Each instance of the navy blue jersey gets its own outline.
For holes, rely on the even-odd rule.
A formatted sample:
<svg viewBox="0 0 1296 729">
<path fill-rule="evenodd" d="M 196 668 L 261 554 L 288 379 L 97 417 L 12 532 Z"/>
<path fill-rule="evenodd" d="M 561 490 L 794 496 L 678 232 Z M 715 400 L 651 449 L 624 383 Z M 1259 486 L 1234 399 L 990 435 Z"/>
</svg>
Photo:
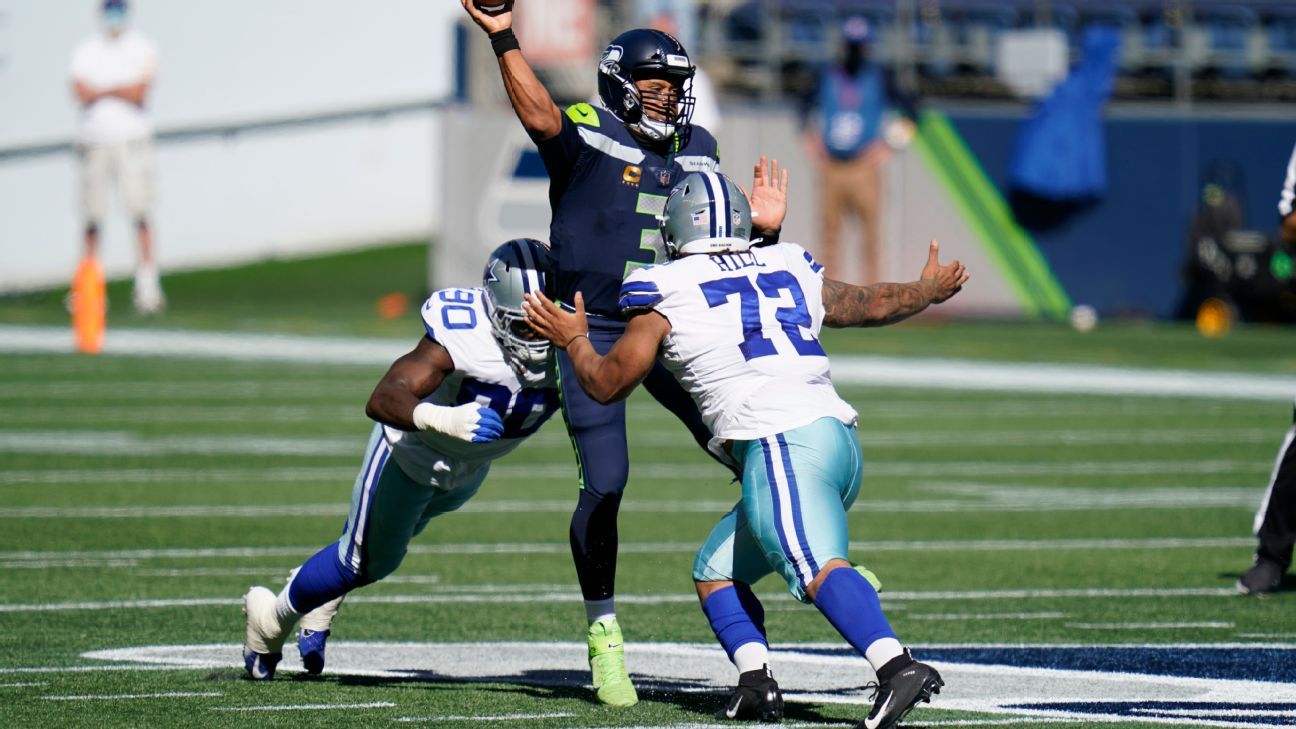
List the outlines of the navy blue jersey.
<svg viewBox="0 0 1296 729">
<path fill-rule="evenodd" d="M 570 301 L 576 291 L 582 291 L 587 312 L 616 319 L 623 318 L 618 303 L 622 281 L 631 270 L 666 260 L 656 217 L 662 210 L 669 191 L 687 172 L 718 169 L 718 153 L 715 138 L 702 127 L 693 126 L 687 145 L 663 156 L 643 146 L 611 112 L 581 102 L 568 108 L 562 118 L 562 131 L 555 137 L 537 144 L 550 178 L 551 227 L 550 246 L 558 268 L 553 278 L 555 293 L 562 301 Z"/>
</svg>

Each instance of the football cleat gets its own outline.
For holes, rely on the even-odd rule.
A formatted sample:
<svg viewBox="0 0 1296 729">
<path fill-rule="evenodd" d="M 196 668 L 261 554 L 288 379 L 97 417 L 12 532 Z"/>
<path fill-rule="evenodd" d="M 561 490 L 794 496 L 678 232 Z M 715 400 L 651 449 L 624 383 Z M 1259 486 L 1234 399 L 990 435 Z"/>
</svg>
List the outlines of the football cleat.
<svg viewBox="0 0 1296 729">
<path fill-rule="evenodd" d="M 298 638 L 298 647 L 303 667 L 308 674 L 317 675 L 323 672 L 325 664 L 325 651 L 327 639 L 331 631 L 315 631 L 301 627 Z"/>
<path fill-rule="evenodd" d="M 625 665 L 623 636 L 614 616 L 594 622 L 588 629 L 589 662 L 592 674 L 592 681 L 597 697 L 601 703 L 613 706 L 628 707 L 638 703 L 638 697 Z"/>
<path fill-rule="evenodd" d="M 715 718 L 723 720 L 756 720 L 769 723 L 779 722 L 783 716 L 784 702 L 779 687 L 767 666 L 760 669 L 744 672 L 740 676 L 738 685 L 725 706 L 716 711 Z"/>
<path fill-rule="evenodd" d="M 869 684 L 864 687 L 874 689 L 874 705 L 869 715 L 857 725 L 855 729 L 889 729 L 895 726 L 920 702 L 930 702 L 932 695 L 938 694 L 944 683 L 938 672 L 932 667 L 914 660 L 906 648 L 905 654 L 890 661 L 878 671 L 878 682 Z"/>
<path fill-rule="evenodd" d="M 244 609 L 246 627 L 244 649 L 245 668 L 253 680 L 270 680 L 282 658 L 282 647 L 287 634 L 280 625 L 275 615 L 276 594 L 265 587 L 257 586 L 249 589 L 244 598 Z"/>
<path fill-rule="evenodd" d="M 1262 596 L 1267 595 L 1277 590 L 1281 582 L 1285 571 L 1281 565 L 1271 560 L 1257 557 L 1252 567 L 1245 573 L 1241 577 L 1235 585 L 1240 594 Z"/>
</svg>

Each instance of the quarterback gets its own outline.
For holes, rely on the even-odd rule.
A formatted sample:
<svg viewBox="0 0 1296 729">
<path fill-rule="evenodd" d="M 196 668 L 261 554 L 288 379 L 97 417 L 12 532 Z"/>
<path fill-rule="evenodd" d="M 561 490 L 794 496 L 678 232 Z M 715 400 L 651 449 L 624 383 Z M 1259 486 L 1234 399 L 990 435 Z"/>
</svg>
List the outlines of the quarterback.
<svg viewBox="0 0 1296 729">
<path fill-rule="evenodd" d="M 246 633 L 244 647 L 245 668 L 254 680 L 272 679 L 287 635 L 300 617 L 299 651 L 306 671 L 318 674 L 324 667 L 326 641 L 333 618 L 345 593 L 385 578 L 399 566 L 409 543 L 432 518 L 458 509 L 479 490 L 494 460 L 512 451 L 556 411 L 558 400 L 549 365 L 550 345 L 527 327 L 521 308 L 524 293 L 543 291 L 552 268 L 547 249 L 538 241 L 517 238 L 496 248 L 488 259 L 481 288 L 450 288 L 432 293 L 420 311 L 427 332 L 412 351 L 397 359 L 376 386 L 365 412 L 376 421 L 352 495 L 350 510 L 340 539 L 322 549 L 295 570 L 279 595 L 264 587 L 253 587 L 245 594 Z"/>
<path fill-rule="evenodd" d="M 566 303 L 576 291 L 582 291 L 589 315 L 589 338 L 596 351 L 606 352 L 625 331 L 626 322 L 617 300 L 622 282 L 633 270 L 666 260 L 656 219 L 672 187 L 689 172 L 716 169 L 720 158 L 715 138 L 705 129 L 692 123 L 694 63 L 677 39 L 659 30 L 639 28 L 620 33 L 605 47 L 597 68 L 598 106 L 582 102 L 561 110 L 533 71 L 513 30 L 513 0 L 498 0 L 488 13 L 472 0 L 460 0 L 472 20 L 488 34 L 504 88 L 521 125 L 534 142 L 548 174 L 551 217 L 549 239 L 555 263 L 553 294 Z M 563 418 L 575 450 L 580 489 L 570 523 L 570 546 L 586 610 L 588 655 L 593 687 L 600 703 L 629 707 L 639 700 L 625 664 L 625 640 L 617 616 L 614 593 L 618 544 L 617 515 L 630 472 L 624 403 L 596 403 L 579 387 L 566 355 L 555 355 Z M 696 442 L 705 447 L 712 439 L 694 403 L 664 367 L 654 367 L 643 379 L 643 388 L 687 427 Z M 775 216 L 763 196 L 752 192 L 756 222 L 766 236 L 776 232 Z M 711 454 L 731 468 L 724 455 Z"/>
<path fill-rule="evenodd" d="M 893 727 L 918 703 L 939 692 L 943 682 L 936 669 L 915 660 L 890 628 L 869 574 L 848 561 L 846 513 L 861 488 L 862 457 L 855 431 L 857 414 L 836 392 L 830 380 L 829 362 L 817 336 L 821 326 L 879 326 L 896 322 L 955 295 L 969 276 L 960 262 L 940 265 L 935 240 L 919 281 L 858 287 L 827 279 L 807 250 L 786 241 L 763 246 L 751 239 L 751 207 L 742 189 L 722 175 L 708 171 L 689 174 L 670 193 L 660 220 L 663 239 L 673 261 L 633 272 L 621 287 L 620 306 L 630 318 L 624 336 L 603 356 L 591 346 L 581 293 L 574 296 L 574 314 L 557 306 L 540 292 L 528 295 L 524 308 L 533 327 L 567 353 L 582 388 L 600 403 L 625 399 L 660 358 L 694 400 L 715 440 L 742 468 L 742 499 L 719 521 L 695 557 L 693 575 L 702 608 L 714 632 L 739 672 L 738 685 L 717 718 L 777 721 L 783 714 L 783 699 L 770 669 L 762 606 L 748 586 L 771 572 L 778 572 L 795 598 L 813 604 L 877 672 L 874 707 L 859 726 L 869 729 Z"/>
</svg>

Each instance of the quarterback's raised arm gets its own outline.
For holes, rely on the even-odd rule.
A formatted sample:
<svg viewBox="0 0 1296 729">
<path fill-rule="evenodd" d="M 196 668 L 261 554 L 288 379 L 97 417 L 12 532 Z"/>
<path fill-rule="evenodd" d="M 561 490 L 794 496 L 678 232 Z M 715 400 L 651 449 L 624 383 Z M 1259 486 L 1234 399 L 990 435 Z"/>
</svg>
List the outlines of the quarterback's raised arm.
<svg viewBox="0 0 1296 729">
<path fill-rule="evenodd" d="M 933 240 L 930 245 L 928 259 L 919 280 L 907 283 L 880 283 L 867 286 L 857 286 L 829 279 L 824 280 L 823 301 L 825 312 L 823 324 L 829 327 L 875 327 L 896 323 L 922 311 L 933 303 L 940 303 L 955 295 L 970 276 L 965 267 L 957 260 L 945 265 L 940 264 L 938 259 L 939 249 L 937 241 Z"/>
<path fill-rule="evenodd" d="M 498 60 L 504 87 L 516 114 L 530 137 L 537 142 L 554 138 L 562 129 L 562 113 L 523 56 L 512 28 L 512 11 L 515 0 L 491 0 L 504 6 L 502 11 L 487 13 L 475 5 L 473 0 L 461 0 L 462 5 L 471 17 L 488 35 Z"/>
<path fill-rule="evenodd" d="M 632 317 L 623 334 L 606 356 L 599 356 L 588 336 L 588 324 L 585 316 L 583 296 L 577 291 L 574 303 L 575 313 L 564 311 L 542 293 L 526 295 L 527 302 L 524 306 L 529 324 L 540 334 L 567 353 L 582 388 L 592 398 L 602 404 L 625 399 L 651 370 L 662 341 L 670 330 L 669 321 L 656 312 L 650 311 Z"/>
<path fill-rule="evenodd" d="M 414 431 L 418 430 L 433 431 L 469 442 L 486 442 L 497 439 L 503 433 L 503 423 L 496 412 L 475 402 L 454 407 L 422 402 L 423 398 L 431 394 L 455 367 L 448 350 L 428 336 L 424 336 L 413 350 L 397 359 L 376 386 L 366 406 L 366 414 L 372 419 L 401 430 Z"/>
</svg>

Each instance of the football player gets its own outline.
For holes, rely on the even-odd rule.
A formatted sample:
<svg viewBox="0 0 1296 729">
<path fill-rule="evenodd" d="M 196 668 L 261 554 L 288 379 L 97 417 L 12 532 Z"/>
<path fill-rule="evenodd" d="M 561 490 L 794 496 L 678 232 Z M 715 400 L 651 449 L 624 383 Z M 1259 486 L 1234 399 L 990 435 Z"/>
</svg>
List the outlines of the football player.
<svg viewBox="0 0 1296 729">
<path fill-rule="evenodd" d="M 703 611 L 739 673 L 738 685 L 717 718 L 779 720 L 784 709 L 781 694 L 770 670 L 762 607 L 749 586 L 771 571 L 779 573 L 794 597 L 814 605 L 878 674 L 873 709 L 859 726 L 869 729 L 892 727 L 917 703 L 938 692 L 943 682 L 936 669 L 915 660 L 890 628 L 867 570 L 857 570 L 848 558 L 846 513 L 861 488 L 862 458 L 855 430 L 857 414 L 832 388 L 828 359 L 817 338 L 821 326 L 879 326 L 897 322 L 956 294 L 969 276 L 961 263 L 940 264 L 935 240 L 919 281 L 859 287 L 829 280 L 806 250 L 790 242 L 753 247 L 749 204 L 740 187 L 715 172 L 690 173 L 673 190 L 662 213 L 662 237 L 674 260 L 630 274 L 621 289 L 620 306 L 631 317 L 622 338 L 603 356 L 591 343 L 581 293 L 574 296 L 574 314 L 557 307 L 540 292 L 527 297 L 526 309 L 533 326 L 567 354 L 581 386 L 600 403 L 624 399 L 660 359 L 689 391 L 718 442 L 742 467 L 742 499 L 721 519 L 696 555 L 693 575 Z"/>
<path fill-rule="evenodd" d="M 521 308 L 523 293 L 543 291 L 551 274 L 551 259 L 544 245 L 528 238 L 508 241 L 491 252 L 480 288 L 450 288 L 432 293 L 420 310 L 426 332 L 413 350 L 396 360 L 376 386 L 365 412 L 376 421 L 353 490 L 350 510 L 341 538 L 322 549 L 295 570 L 279 595 L 264 587 L 252 587 L 243 598 L 246 617 L 245 666 L 252 679 L 269 680 L 282 657 L 281 648 L 293 625 L 302 618 L 298 645 L 306 671 L 318 674 L 324 667 L 326 638 L 341 598 L 352 590 L 383 579 L 398 567 L 410 542 L 432 518 L 461 508 L 481 487 L 494 460 L 511 452 L 553 414 L 559 405 L 552 373 L 549 343 L 536 335 L 525 322 Z"/>
<path fill-rule="evenodd" d="M 583 291 L 589 318 L 589 339 L 597 351 L 607 352 L 627 326 L 617 301 L 624 276 L 638 268 L 665 260 L 656 218 L 671 188 L 688 172 L 718 168 L 717 143 L 709 132 L 691 123 L 694 66 L 686 50 L 673 36 L 654 29 L 633 29 L 619 35 L 604 49 L 596 75 L 601 108 L 583 102 L 560 110 L 528 64 L 512 28 L 512 0 L 499 0 L 499 8 L 484 12 L 471 0 L 460 0 L 471 18 L 489 34 L 504 86 L 519 121 L 536 144 L 550 179 L 551 244 L 556 266 L 554 290 L 559 300 L 569 302 L 576 291 Z M 595 403 L 576 384 L 570 361 L 559 352 L 560 388 L 564 419 L 576 453 L 580 491 L 570 525 L 570 546 L 586 608 L 588 653 L 594 687 L 601 703 L 618 706 L 634 705 L 638 698 L 625 666 L 623 635 L 615 611 L 614 590 L 618 538 L 617 515 L 629 472 L 624 403 Z M 685 423 L 695 440 L 704 447 L 712 438 L 691 400 L 664 368 L 656 367 L 645 376 L 644 388 Z M 773 220 L 763 197 L 753 198 L 758 224 Z M 776 230 L 761 228 L 767 237 Z"/>
</svg>

